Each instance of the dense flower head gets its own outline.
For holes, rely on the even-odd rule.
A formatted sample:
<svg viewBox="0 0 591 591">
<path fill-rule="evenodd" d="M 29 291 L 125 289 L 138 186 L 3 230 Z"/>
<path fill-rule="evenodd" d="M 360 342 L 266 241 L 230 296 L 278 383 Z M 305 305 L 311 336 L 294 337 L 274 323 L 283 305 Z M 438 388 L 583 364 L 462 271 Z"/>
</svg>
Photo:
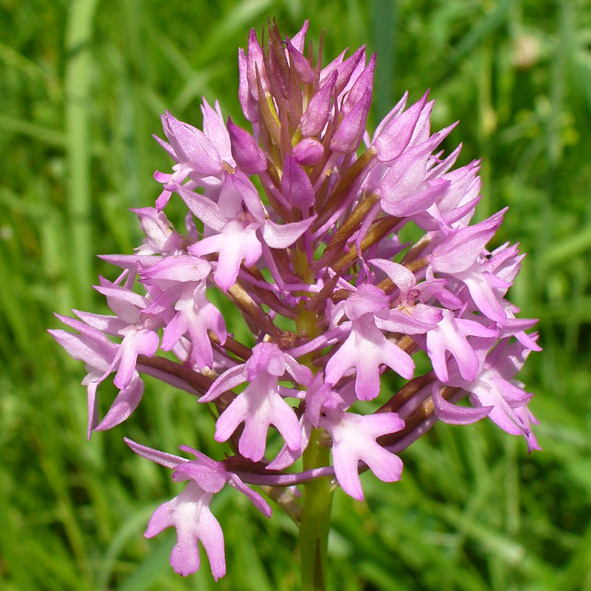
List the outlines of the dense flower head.
<svg viewBox="0 0 591 591">
<path fill-rule="evenodd" d="M 140 402 L 144 388 L 141 374 L 150 374 L 217 407 L 215 440 L 224 444 L 228 457 L 222 464 L 186 447 L 198 459 L 190 461 L 129 442 L 136 453 L 173 469 L 173 479 L 188 481 L 185 491 L 156 510 L 145 533 L 149 538 L 168 526 L 176 526 L 178 538 L 171 560 L 176 571 L 186 576 L 199 568 L 198 539 L 205 546 L 215 578 L 225 574 L 222 528 L 208 507 L 212 497 L 227 483 L 244 493 L 268 516 L 269 505 L 248 485 L 293 486 L 319 476 L 332 476 L 353 498 L 364 499 L 359 472 L 369 469 L 384 482 L 399 480 L 403 466 L 399 454 L 438 420 L 454 424 L 467 424 L 488 417 L 509 434 L 524 435 L 529 449 L 540 449 L 530 426 L 537 421 L 526 406 L 532 396 L 515 377 L 530 351 L 539 349 L 536 335 L 526 333 L 537 321 L 516 318 L 517 308 L 505 298 L 523 259 L 515 245 L 489 247 L 506 211 L 471 225 L 479 195 L 478 161 L 453 170 L 460 148 L 445 156 L 440 147 L 455 125 L 432 134 L 429 121 L 433 103 L 426 95 L 408 107 L 406 94 L 371 134 L 365 129 L 372 98 L 376 57 L 362 47 L 347 57 L 345 52 L 323 68 L 306 40 L 308 23 L 292 38 L 281 36 L 275 23 L 268 23 L 261 43 L 251 30 L 246 51 L 239 50 L 239 99 L 252 132 L 223 117 L 219 104 L 203 101 L 203 130 L 178 120 L 169 111 L 161 117 L 165 139 L 156 138 L 173 161 L 172 172 L 154 174 L 162 188 L 154 206 L 135 210 L 146 238 L 134 254 L 103 257 L 122 270 L 114 281 L 102 279 L 96 289 L 106 297 L 112 316 L 75 312 L 79 319 L 60 318 L 77 332 L 50 331 L 67 352 L 86 363 L 89 413 L 88 432 L 111 428 L 127 419 Z M 321 430 L 333 452 L 333 466 L 298 473 L 293 464 L 303 454 L 314 430 Z M 96 398 L 99 385 L 112 374 L 119 393 L 101 420 Z M 228 309 L 239 310 L 256 343 L 252 348 L 234 338 Z M 170 199 L 180 199 L 188 207 L 184 231 L 174 227 L 165 214 Z M 400 232 L 410 224 L 424 231 L 417 243 L 403 243 Z M 431 369 L 417 376 L 413 356 L 422 350 L 431 362 Z M 393 372 L 404 385 L 396 394 L 384 387 L 383 373 Z M 218 308 L 207 296 L 216 287 L 229 303 Z M 269 440 L 282 442 L 274 458 L 268 457 Z M 378 399 L 381 408 L 371 415 L 363 403 Z"/>
</svg>

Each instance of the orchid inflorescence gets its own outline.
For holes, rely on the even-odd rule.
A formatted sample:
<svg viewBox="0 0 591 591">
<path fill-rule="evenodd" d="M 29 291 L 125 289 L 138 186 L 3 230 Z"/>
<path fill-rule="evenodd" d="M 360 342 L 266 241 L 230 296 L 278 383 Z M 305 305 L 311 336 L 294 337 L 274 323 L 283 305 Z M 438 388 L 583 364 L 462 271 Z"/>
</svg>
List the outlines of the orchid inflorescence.
<svg viewBox="0 0 591 591">
<path fill-rule="evenodd" d="M 78 319 L 59 317 L 76 332 L 50 331 L 69 354 L 87 365 L 88 433 L 112 428 L 128 418 L 140 402 L 144 388 L 141 374 L 151 375 L 216 407 L 215 441 L 228 442 L 226 459 L 218 462 L 185 445 L 180 448 L 196 457 L 190 460 L 125 440 L 134 452 L 171 469 L 173 480 L 188 482 L 183 492 L 155 510 L 145 535 L 150 538 L 171 525 L 178 531 L 170 563 L 184 576 L 199 569 L 198 540 L 204 545 L 215 579 L 225 575 L 224 533 L 208 507 L 213 496 L 228 484 L 247 496 L 267 517 L 271 506 L 251 485 L 256 485 L 298 521 L 298 485 L 329 476 L 354 499 L 364 499 L 359 473 L 368 469 L 386 483 L 400 479 L 403 462 L 396 456 L 438 421 L 466 425 L 488 416 L 507 433 L 525 436 L 529 450 L 540 449 L 529 425 L 536 422 L 527 405 L 532 396 L 515 377 L 531 350 L 539 350 L 535 334 L 525 334 L 537 321 L 514 317 L 518 309 L 504 298 L 523 260 L 516 245 L 503 244 L 490 251 L 485 248 L 502 222 L 504 211 L 469 226 L 479 199 L 478 161 L 452 171 L 461 146 L 446 156 L 438 148 L 455 126 L 430 134 L 432 102 L 426 95 L 406 109 L 406 94 L 370 135 L 366 130 L 376 63 L 375 53 L 367 62 L 364 47 L 321 68 L 322 43 L 315 59 L 312 43 L 305 44 L 308 23 L 292 38 L 282 37 L 274 21 L 264 29 L 262 45 L 251 30 L 247 53 L 239 49 L 239 98 L 252 134 L 223 117 L 218 103 L 203 102 L 203 132 L 167 113 L 161 117 L 166 141 L 156 138 L 175 163 L 170 174 L 154 174 L 163 189 L 154 206 L 135 210 L 145 237 L 135 254 L 101 257 L 123 270 L 114 282 L 101 278 L 97 291 L 105 296 L 113 316 L 74 311 Z M 234 337 L 223 313 L 208 298 L 206 288 L 217 288 L 243 317 L 252 335 L 252 347 Z M 312 440 L 332 450 L 332 463 L 293 469 Z M 97 386 L 112 374 L 119 392 L 104 418 L 98 419 Z M 174 193 L 187 205 L 186 233 L 177 232 L 164 210 Z M 402 242 L 401 231 L 411 224 L 424 232 L 418 241 Z M 393 395 L 380 376 L 390 371 L 403 386 Z M 415 355 L 421 351 L 430 364 L 422 375 L 415 376 Z M 266 458 L 268 439 L 279 451 L 271 461 Z M 456 404 L 467 397 L 470 406 Z"/>
</svg>

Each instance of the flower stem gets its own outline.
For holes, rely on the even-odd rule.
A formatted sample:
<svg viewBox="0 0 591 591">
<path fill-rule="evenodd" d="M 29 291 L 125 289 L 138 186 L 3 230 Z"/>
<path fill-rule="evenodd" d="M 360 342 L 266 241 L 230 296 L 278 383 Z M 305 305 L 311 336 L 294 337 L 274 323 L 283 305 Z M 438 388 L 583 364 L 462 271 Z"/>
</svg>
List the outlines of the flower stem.
<svg viewBox="0 0 591 591">
<path fill-rule="evenodd" d="M 330 517 L 334 487 L 330 478 L 326 477 L 316 479 L 304 485 L 303 504 L 299 538 L 301 558 L 301 591 L 322 591 L 326 590 L 328 547 L 328 537 L 330 526 Z M 303 456 L 304 469 L 306 470 L 329 465 L 330 449 L 321 444 L 322 430 L 316 428 L 312 433 L 310 442 Z"/>
</svg>

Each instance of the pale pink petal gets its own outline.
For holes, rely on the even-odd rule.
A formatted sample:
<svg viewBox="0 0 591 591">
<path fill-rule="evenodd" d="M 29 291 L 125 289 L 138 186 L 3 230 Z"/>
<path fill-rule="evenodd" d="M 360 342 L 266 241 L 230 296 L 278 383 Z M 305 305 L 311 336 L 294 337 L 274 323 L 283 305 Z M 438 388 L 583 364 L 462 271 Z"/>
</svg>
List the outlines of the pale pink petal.
<svg viewBox="0 0 591 591">
<path fill-rule="evenodd" d="M 478 421 L 488 416 L 493 408 L 492 406 L 486 406 L 471 408 L 458 406 L 449 402 L 442 397 L 438 387 L 434 387 L 432 398 L 434 405 L 435 413 L 440 420 L 448 424 L 461 425 L 470 424 Z"/>
<path fill-rule="evenodd" d="M 104 431 L 112 428 L 126 420 L 138 406 L 143 394 L 144 388 L 144 383 L 135 371 L 127 386 L 118 393 L 109 410 L 99 425 L 94 428 L 95 431 Z"/>
<path fill-rule="evenodd" d="M 316 218 L 316 215 L 301 221 L 281 225 L 267 219 L 262 229 L 263 238 L 268 246 L 272 248 L 282 249 L 292 245 L 312 224 Z"/>
</svg>

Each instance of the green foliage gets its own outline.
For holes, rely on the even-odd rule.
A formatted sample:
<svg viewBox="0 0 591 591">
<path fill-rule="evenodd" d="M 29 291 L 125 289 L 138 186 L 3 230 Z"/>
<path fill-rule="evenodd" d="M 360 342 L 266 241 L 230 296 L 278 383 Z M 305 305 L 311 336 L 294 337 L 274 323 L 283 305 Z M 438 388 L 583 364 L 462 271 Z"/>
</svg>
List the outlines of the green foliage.
<svg viewBox="0 0 591 591">
<path fill-rule="evenodd" d="M 428 86 L 434 99 L 433 128 L 462 120 L 445 147 L 464 140 L 462 162 L 482 157 L 483 195 L 479 217 L 510 205 L 499 241 L 519 241 L 528 255 L 512 296 L 525 316 L 539 317 L 543 353 L 532 355 L 522 378 L 536 395 L 530 407 L 542 422 L 536 432 L 545 451 L 526 456 L 525 442 L 504 434 L 487 422 L 464 428 L 441 425 L 404 453 L 405 469 L 401 483 L 388 485 L 364 475 L 368 503 L 356 503 L 337 490 L 330 544 L 332 585 L 335 589 L 547 591 L 591 590 L 591 418 L 589 358 L 591 311 L 591 141 L 591 9 L 585 0 L 295 0 L 197 0 L 193 2 L 0 0 L 0 221 L 0 586 L 8 591 L 186 590 L 297 590 L 296 528 L 279 513 L 269 523 L 234 491 L 225 491 L 213 506 L 227 535 L 228 575 L 215 586 L 207 568 L 182 580 L 167 566 L 172 535 L 148 541 L 141 536 L 152 509 L 175 490 L 167 472 L 133 455 L 122 443 L 123 434 L 173 453 L 179 444 L 189 444 L 220 458 L 224 450 L 211 446 L 212 423 L 191 398 L 150 380 L 140 410 L 123 426 L 85 441 L 86 406 L 81 367 L 67 358 L 44 331 L 57 325 L 50 312 L 68 313 L 70 308 L 106 309 L 90 288 L 100 272 L 112 274 L 93 254 L 131 251 L 140 236 L 129 207 L 150 206 L 159 192 L 152 171 L 168 169 L 169 161 L 150 135 L 161 133 L 158 115 L 166 109 L 199 126 L 201 96 L 221 102 L 223 112 L 241 122 L 237 93 L 237 48 L 246 44 L 248 29 L 276 15 L 283 31 L 293 33 L 310 17 L 312 39 L 326 26 L 325 62 L 346 46 L 379 49 L 374 125 L 405 88 L 416 101 Z M 113 393 L 104 385 L 103 401 Z"/>
</svg>

